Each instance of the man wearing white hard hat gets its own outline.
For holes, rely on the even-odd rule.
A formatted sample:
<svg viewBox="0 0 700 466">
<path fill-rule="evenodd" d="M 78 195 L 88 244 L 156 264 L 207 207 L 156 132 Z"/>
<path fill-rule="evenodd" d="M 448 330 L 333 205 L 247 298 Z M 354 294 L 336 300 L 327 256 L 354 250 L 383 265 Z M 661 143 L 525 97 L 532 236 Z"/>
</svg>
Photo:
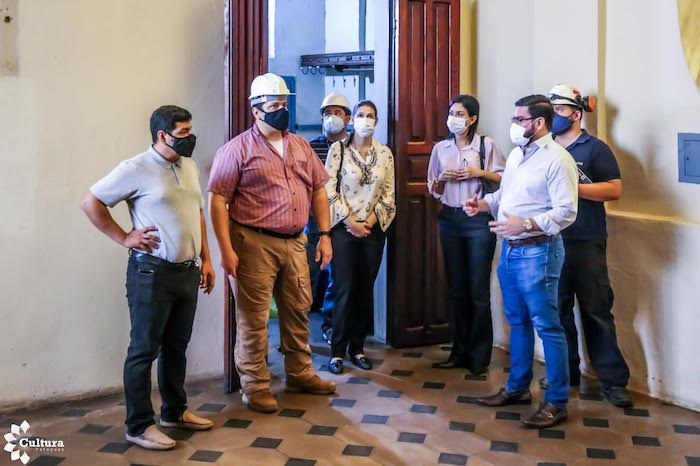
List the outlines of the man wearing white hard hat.
<svg viewBox="0 0 700 466">
<path fill-rule="evenodd" d="M 335 392 L 335 384 L 321 380 L 312 366 L 309 338 L 308 314 L 311 304 L 311 288 L 305 251 L 306 237 L 303 232 L 311 208 L 319 226 L 321 238 L 318 243 L 315 258 L 324 269 L 333 257 L 330 236 L 330 210 L 324 185 L 328 179 L 325 169 L 306 140 L 288 131 L 289 117 L 287 98 L 291 93 L 282 79 L 271 72 L 254 78 L 249 99 L 254 122 L 252 127 L 231 140 L 217 151 L 210 177 L 209 186 L 212 223 L 222 253 L 222 268 L 232 277 L 236 305 L 237 335 L 234 353 L 236 366 L 241 379 L 244 402 L 254 411 L 269 413 L 277 411 L 277 402 L 270 390 L 270 373 L 266 360 L 268 344 L 267 327 L 272 296 L 278 305 L 281 340 L 280 349 L 285 356 L 286 388 L 288 392 L 326 395 Z"/>
<path fill-rule="evenodd" d="M 310 271 L 312 290 L 314 297 L 314 306 L 319 306 L 323 317 L 322 330 L 323 337 L 327 343 L 331 344 L 334 304 L 334 297 L 332 280 L 330 276 L 330 265 L 325 271 L 321 271 L 319 266 L 315 259 L 315 249 L 319 239 L 318 226 L 314 218 L 310 217 L 305 232 L 309 239 L 307 246 L 307 255 Z M 330 147 L 334 142 L 347 140 L 347 126 L 351 119 L 350 103 L 346 97 L 338 93 L 332 92 L 323 99 L 320 109 L 322 120 L 322 134 L 310 141 L 310 145 L 324 164 Z"/>
<path fill-rule="evenodd" d="M 620 171 L 614 155 L 607 144 L 593 136 L 581 127 L 583 112 L 594 111 L 595 100 L 591 97 L 583 97 L 579 90 L 569 84 L 557 84 L 550 90 L 549 97 L 555 112 L 552 130 L 556 141 L 565 148 L 575 159 L 579 174 L 579 191 L 578 216 L 574 224 L 562 232 L 565 250 L 565 259 L 559 286 L 559 301 L 560 319 L 567 337 L 571 385 L 578 385 L 580 381 L 578 338 L 573 309 L 575 296 L 579 305 L 583 334 L 592 365 L 602 385 L 604 395 L 614 406 L 631 407 L 633 402 L 626 388 L 630 376 L 629 369 L 617 343 L 614 318 L 611 312 L 614 297 L 608 275 L 606 255 L 606 215 L 604 202 L 618 199 L 622 192 Z M 546 380 L 541 380 L 541 385 L 546 386 Z"/>
</svg>

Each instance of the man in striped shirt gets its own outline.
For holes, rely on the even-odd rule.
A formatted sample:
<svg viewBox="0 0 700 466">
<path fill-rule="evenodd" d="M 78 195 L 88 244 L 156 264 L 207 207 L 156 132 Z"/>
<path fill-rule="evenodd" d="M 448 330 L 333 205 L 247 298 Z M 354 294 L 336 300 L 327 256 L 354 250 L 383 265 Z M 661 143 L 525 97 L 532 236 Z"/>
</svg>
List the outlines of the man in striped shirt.
<svg viewBox="0 0 700 466">
<path fill-rule="evenodd" d="M 320 308 L 323 319 L 321 326 L 323 337 L 327 343 L 331 345 L 332 331 L 332 323 L 334 304 L 333 286 L 329 267 L 324 271 L 320 270 L 319 264 L 315 259 L 315 252 L 320 237 L 318 225 L 313 216 L 311 216 L 305 229 L 308 240 L 306 248 L 310 272 L 312 295 L 313 300 L 312 311 Z M 332 92 L 323 99 L 320 109 L 322 117 L 322 134 L 309 142 L 315 153 L 324 164 L 331 145 L 338 141 L 347 141 L 347 132 L 346 128 L 351 119 L 351 108 L 348 99 L 340 94 Z"/>
<path fill-rule="evenodd" d="M 291 94 L 280 76 L 269 73 L 258 77 L 251 84 L 250 102 L 255 120 L 253 127 L 239 135 L 220 148 L 216 155 L 209 180 L 210 204 L 213 227 L 222 253 L 222 265 L 227 274 L 233 277 L 233 289 L 236 301 L 237 335 L 234 356 L 243 389 L 243 399 L 252 410 L 266 413 L 277 412 L 277 403 L 270 391 L 270 374 L 266 360 L 268 345 L 267 327 L 272 296 L 278 304 L 282 351 L 285 355 L 286 391 L 323 395 L 335 392 L 335 384 L 321 380 L 312 366 L 309 338 L 308 314 L 311 303 L 311 290 L 305 250 L 306 238 L 303 232 L 311 207 L 321 231 L 315 257 L 324 269 L 333 257 L 330 236 L 330 211 L 324 186 L 328 178 L 323 165 L 304 139 L 288 131 L 287 96 Z"/>
</svg>

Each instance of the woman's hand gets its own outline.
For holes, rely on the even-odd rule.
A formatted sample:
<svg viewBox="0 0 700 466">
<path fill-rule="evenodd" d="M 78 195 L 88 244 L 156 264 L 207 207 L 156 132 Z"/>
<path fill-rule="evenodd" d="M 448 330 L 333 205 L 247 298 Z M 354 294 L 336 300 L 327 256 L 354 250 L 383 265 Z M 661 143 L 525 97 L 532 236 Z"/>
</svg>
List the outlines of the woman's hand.
<svg viewBox="0 0 700 466">
<path fill-rule="evenodd" d="M 454 169 L 445 169 L 439 176 L 437 181 L 443 183 L 451 181 L 456 181 L 460 172 L 460 170 Z"/>
<path fill-rule="evenodd" d="M 371 231 L 371 226 L 365 222 L 358 222 L 352 218 L 348 218 L 345 223 L 346 229 L 352 235 L 359 238 L 363 238 L 369 235 Z"/>
<path fill-rule="evenodd" d="M 484 171 L 479 168 L 467 166 L 459 171 L 457 178 L 458 181 L 462 181 L 467 180 L 472 178 L 476 178 L 483 177 Z"/>
</svg>

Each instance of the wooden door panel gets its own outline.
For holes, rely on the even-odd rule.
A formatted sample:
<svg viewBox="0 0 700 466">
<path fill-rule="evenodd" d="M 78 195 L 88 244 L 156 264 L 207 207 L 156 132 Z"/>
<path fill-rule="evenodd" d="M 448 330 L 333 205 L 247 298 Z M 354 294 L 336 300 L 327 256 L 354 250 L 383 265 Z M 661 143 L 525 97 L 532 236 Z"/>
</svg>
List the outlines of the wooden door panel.
<svg viewBox="0 0 700 466">
<path fill-rule="evenodd" d="M 389 302 L 389 335 L 392 345 L 399 347 L 421 345 L 448 341 L 451 337 L 451 318 L 446 301 L 446 283 L 435 217 L 440 205 L 427 191 L 426 181 L 428 162 L 434 144 L 448 135 L 445 123 L 446 108 L 450 98 L 458 93 L 459 45 L 459 0 L 395 0 L 393 12 L 396 26 L 393 55 L 393 147 L 396 155 L 397 213 L 390 249 Z"/>
<path fill-rule="evenodd" d="M 268 0 L 226 0 L 225 27 L 226 48 L 225 63 L 225 77 L 227 101 L 225 119 L 228 141 L 247 129 L 252 125 L 252 117 L 248 100 L 250 83 L 258 75 L 266 72 L 268 63 L 267 28 Z M 224 358 L 225 390 L 230 393 L 240 389 L 240 381 L 235 366 L 233 353 L 236 339 L 235 299 L 228 279 L 224 279 L 225 296 L 224 311 Z M 225 272 L 221 276 L 225 277 Z"/>
</svg>

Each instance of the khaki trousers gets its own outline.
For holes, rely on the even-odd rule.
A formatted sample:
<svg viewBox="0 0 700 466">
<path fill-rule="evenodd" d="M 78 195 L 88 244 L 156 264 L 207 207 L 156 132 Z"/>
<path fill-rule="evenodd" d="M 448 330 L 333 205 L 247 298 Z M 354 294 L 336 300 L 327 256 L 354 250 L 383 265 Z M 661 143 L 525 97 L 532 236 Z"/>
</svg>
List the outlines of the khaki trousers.
<svg viewBox="0 0 700 466">
<path fill-rule="evenodd" d="M 237 224 L 231 224 L 232 245 L 239 259 L 237 274 L 233 288 L 235 299 L 237 326 L 237 335 L 234 353 L 235 361 L 244 393 L 250 393 L 270 387 L 270 374 L 266 359 L 269 345 L 267 328 L 272 296 L 278 305 L 281 349 L 284 355 L 285 369 L 288 378 L 307 379 L 315 374 L 312 364 L 309 342 L 309 326 L 308 315 L 312 301 L 308 266 L 305 249 L 306 237 L 302 235 L 295 239 L 282 239 L 263 234 Z"/>
</svg>

